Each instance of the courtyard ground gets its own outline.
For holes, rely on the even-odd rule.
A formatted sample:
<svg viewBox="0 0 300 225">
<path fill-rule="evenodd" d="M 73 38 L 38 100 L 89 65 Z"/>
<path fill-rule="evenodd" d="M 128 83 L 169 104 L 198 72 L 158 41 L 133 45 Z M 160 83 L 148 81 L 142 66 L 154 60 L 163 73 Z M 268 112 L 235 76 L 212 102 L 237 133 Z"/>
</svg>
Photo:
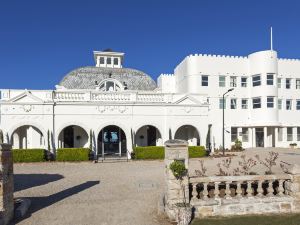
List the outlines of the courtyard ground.
<svg viewBox="0 0 300 225">
<path fill-rule="evenodd" d="M 30 199 L 32 203 L 27 217 L 20 221 L 15 221 L 16 224 L 27 225 L 72 225 L 91 225 L 95 224 L 106 225 L 170 225 L 166 219 L 157 216 L 157 207 L 160 195 L 163 191 L 164 185 L 164 165 L 163 161 L 132 161 L 128 162 L 106 163 L 93 163 L 89 162 L 77 163 L 26 163 L 14 165 L 15 183 L 15 197 L 25 197 Z M 282 160 L 291 163 L 300 163 L 300 150 L 286 149 L 276 149 L 279 154 L 278 162 Z M 239 159 L 238 155 L 245 154 L 249 157 L 259 154 L 263 159 L 271 149 L 251 149 L 241 153 L 234 153 L 238 156 L 233 158 L 233 167 Z M 217 173 L 217 169 L 216 164 L 224 158 L 213 159 L 205 157 L 204 161 L 210 175 Z M 199 167 L 199 163 L 197 159 L 192 159 L 190 162 L 190 174 Z M 262 174 L 266 171 L 263 166 L 259 165 L 254 170 Z M 274 171 L 277 173 L 283 173 L 278 163 Z"/>
</svg>

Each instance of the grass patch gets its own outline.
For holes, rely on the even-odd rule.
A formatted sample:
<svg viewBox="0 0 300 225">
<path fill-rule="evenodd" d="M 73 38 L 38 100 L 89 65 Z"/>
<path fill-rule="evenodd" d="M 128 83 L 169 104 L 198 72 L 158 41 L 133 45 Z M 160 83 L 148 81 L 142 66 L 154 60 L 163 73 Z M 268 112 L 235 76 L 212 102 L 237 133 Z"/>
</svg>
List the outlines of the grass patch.
<svg viewBox="0 0 300 225">
<path fill-rule="evenodd" d="M 280 215 L 259 215 L 243 216 L 239 216 L 223 218 L 218 217 L 218 218 L 197 219 L 192 222 L 191 225 L 299 225 L 300 223 L 300 214 L 282 214 Z"/>
</svg>

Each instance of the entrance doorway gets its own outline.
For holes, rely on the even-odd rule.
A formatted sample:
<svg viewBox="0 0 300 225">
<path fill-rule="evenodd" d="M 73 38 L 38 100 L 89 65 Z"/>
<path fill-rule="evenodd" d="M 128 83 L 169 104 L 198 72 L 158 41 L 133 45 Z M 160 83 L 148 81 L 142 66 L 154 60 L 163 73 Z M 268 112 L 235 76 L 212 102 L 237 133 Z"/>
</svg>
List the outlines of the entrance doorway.
<svg viewBox="0 0 300 225">
<path fill-rule="evenodd" d="M 121 156 L 127 153 L 126 141 L 126 137 L 124 131 L 120 128 L 117 126 L 112 125 L 106 127 L 101 130 L 98 136 L 98 155 L 105 156 L 113 155 L 117 155 Z"/>
<path fill-rule="evenodd" d="M 262 128 L 255 128 L 256 145 L 256 147 L 264 147 L 264 129 Z"/>
</svg>

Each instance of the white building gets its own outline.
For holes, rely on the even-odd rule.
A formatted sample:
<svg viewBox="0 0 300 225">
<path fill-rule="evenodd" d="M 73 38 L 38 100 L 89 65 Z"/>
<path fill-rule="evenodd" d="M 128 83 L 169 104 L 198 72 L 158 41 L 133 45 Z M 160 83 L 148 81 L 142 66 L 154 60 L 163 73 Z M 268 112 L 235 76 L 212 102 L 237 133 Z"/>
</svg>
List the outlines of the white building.
<svg viewBox="0 0 300 225">
<path fill-rule="evenodd" d="M 269 50 L 253 53 L 246 57 L 206 55 L 189 55 L 175 69 L 174 74 L 163 74 L 159 76 L 157 85 L 146 73 L 133 69 L 123 68 L 124 53 L 109 51 L 94 51 L 95 65 L 76 69 L 67 74 L 57 86 L 55 90 L 1 90 L 1 102 L 0 127 L 4 134 L 5 141 L 12 143 L 14 148 L 50 148 L 55 154 L 55 149 L 62 147 L 89 147 L 92 143 L 94 153 L 99 155 L 106 153 L 126 154 L 131 151 L 133 146 L 161 145 L 170 138 L 187 139 L 190 145 L 201 145 L 219 148 L 222 144 L 222 96 L 230 87 L 235 89 L 226 95 L 225 108 L 225 145 L 228 149 L 236 139 L 242 140 L 244 147 L 289 147 L 290 142 L 300 144 L 300 98 L 300 60 L 278 59 L 276 51 Z"/>
</svg>

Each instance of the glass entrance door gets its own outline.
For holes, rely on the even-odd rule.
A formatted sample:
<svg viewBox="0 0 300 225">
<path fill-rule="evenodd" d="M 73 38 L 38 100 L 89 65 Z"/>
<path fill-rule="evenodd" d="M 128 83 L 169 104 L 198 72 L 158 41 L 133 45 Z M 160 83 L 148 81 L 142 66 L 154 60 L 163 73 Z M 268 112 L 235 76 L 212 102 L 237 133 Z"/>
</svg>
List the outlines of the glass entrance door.
<svg viewBox="0 0 300 225">
<path fill-rule="evenodd" d="M 119 128 L 111 126 L 112 127 L 108 127 L 103 130 L 103 142 L 102 142 L 105 155 L 106 154 L 115 154 L 120 153 L 120 133 Z"/>
<path fill-rule="evenodd" d="M 263 128 L 255 128 L 256 142 L 256 147 L 264 147 L 264 132 Z"/>
</svg>

